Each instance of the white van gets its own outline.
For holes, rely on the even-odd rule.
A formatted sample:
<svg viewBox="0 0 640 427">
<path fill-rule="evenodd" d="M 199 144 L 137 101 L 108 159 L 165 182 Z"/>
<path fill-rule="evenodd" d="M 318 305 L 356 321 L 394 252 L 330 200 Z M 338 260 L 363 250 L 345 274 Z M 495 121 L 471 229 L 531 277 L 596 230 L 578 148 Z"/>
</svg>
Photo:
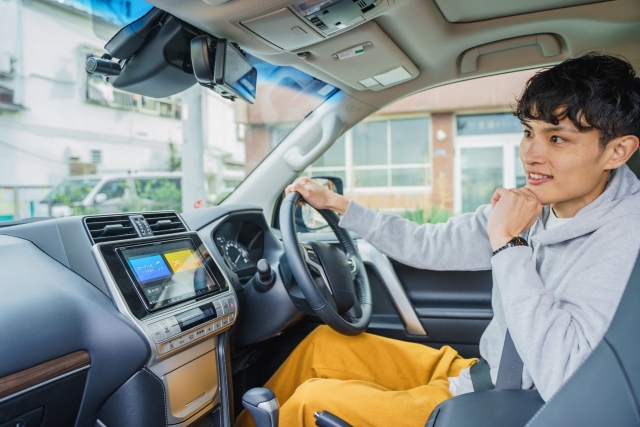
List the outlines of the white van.
<svg viewBox="0 0 640 427">
<path fill-rule="evenodd" d="M 67 178 L 52 190 L 39 204 L 36 209 L 36 216 L 48 216 L 59 217 L 82 214 L 109 213 L 133 211 L 163 210 L 167 209 L 181 211 L 181 172 L 149 172 L 143 173 L 75 176 Z"/>
</svg>

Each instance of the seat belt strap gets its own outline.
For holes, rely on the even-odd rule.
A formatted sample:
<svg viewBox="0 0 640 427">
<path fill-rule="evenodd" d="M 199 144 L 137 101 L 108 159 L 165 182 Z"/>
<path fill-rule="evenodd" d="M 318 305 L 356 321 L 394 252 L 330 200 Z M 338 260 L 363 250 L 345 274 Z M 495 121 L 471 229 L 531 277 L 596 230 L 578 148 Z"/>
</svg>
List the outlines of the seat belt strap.
<svg viewBox="0 0 640 427">
<path fill-rule="evenodd" d="M 490 367 L 488 363 L 485 359 L 481 358 L 475 364 L 471 366 L 470 371 L 470 376 L 472 383 L 474 391 L 480 391 L 491 390 L 495 388 L 494 384 L 492 382 L 490 372 Z"/>
<path fill-rule="evenodd" d="M 517 351 L 515 345 L 508 329 L 507 330 L 501 357 L 495 389 L 520 389 L 522 385 L 522 377 L 524 365 L 522 360 Z"/>
</svg>

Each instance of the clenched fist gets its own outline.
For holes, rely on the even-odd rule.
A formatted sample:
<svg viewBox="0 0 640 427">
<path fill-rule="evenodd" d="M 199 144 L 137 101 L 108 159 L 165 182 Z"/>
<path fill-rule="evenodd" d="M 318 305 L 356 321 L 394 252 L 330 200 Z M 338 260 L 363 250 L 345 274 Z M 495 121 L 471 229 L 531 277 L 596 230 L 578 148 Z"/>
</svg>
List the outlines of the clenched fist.
<svg viewBox="0 0 640 427">
<path fill-rule="evenodd" d="M 499 187 L 495 192 L 492 198 L 492 211 L 489 218 L 487 226 L 487 230 L 491 245 L 494 251 L 503 246 L 512 239 L 525 231 L 529 230 L 539 216 L 542 210 L 542 205 L 533 193 L 528 188 L 512 189 L 507 189 Z"/>
<path fill-rule="evenodd" d="M 314 181 L 308 177 L 302 177 L 284 189 L 286 195 L 287 195 L 295 191 L 299 192 L 307 203 L 316 209 L 331 209 L 341 214 L 344 214 L 350 201 L 343 196 L 327 189 Z"/>
</svg>

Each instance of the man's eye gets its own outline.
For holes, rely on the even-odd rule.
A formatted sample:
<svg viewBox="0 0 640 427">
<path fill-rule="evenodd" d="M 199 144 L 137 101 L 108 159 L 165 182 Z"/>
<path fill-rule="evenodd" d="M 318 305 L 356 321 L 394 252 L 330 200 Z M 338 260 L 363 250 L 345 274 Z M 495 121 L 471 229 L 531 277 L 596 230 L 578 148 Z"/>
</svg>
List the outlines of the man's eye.
<svg viewBox="0 0 640 427">
<path fill-rule="evenodd" d="M 555 143 L 559 143 L 565 140 L 562 138 L 556 135 L 555 135 L 551 137 L 551 142 Z"/>
<path fill-rule="evenodd" d="M 531 136 L 531 132 L 528 130 L 524 130 L 524 135 L 526 138 L 530 138 Z"/>
</svg>

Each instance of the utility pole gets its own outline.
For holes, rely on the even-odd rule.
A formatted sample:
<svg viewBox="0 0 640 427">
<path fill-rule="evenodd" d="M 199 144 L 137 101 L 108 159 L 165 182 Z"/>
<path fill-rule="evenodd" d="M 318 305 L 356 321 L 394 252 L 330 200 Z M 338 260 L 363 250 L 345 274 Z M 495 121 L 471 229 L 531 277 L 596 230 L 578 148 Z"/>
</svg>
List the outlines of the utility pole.
<svg viewBox="0 0 640 427">
<path fill-rule="evenodd" d="M 182 94 L 183 107 L 182 124 L 183 143 L 182 148 L 182 206 L 183 212 L 187 212 L 195 210 L 198 205 L 206 200 L 204 166 L 204 139 L 202 105 L 203 98 L 202 89 L 199 84 L 197 84 Z"/>
</svg>

